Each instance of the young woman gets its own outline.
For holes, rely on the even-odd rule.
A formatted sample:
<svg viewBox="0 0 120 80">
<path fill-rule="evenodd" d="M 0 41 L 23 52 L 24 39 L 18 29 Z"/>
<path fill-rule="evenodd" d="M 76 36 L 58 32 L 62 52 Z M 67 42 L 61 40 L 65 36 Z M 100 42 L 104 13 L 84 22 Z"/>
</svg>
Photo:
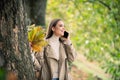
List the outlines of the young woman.
<svg viewBox="0 0 120 80">
<path fill-rule="evenodd" d="M 70 77 L 68 71 L 69 73 L 68 66 L 68 62 L 70 62 L 74 61 L 75 57 L 75 50 L 73 48 L 71 41 L 70 41 L 68 33 L 67 32 L 67 37 L 65 38 L 64 36 L 63 38 L 65 30 L 64 23 L 61 19 L 55 19 L 53 20 L 52 20 L 48 28 L 48 31 L 46 35 L 46 39 L 48 43 L 48 44 L 45 48 L 43 52 L 42 59 L 43 57 L 44 63 L 42 64 L 40 63 L 40 65 L 43 65 L 43 64 L 45 65 L 41 67 L 45 68 L 43 69 L 44 70 L 42 71 L 47 73 L 44 73 L 44 75 L 42 75 L 42 78 L 44 80 L 73 80 Z M 37 58 L 39 62 L 40 62 L 41 62 L 41 58 L 36 55 Z M 40 73 L 39 80 L 41 80 L 41 75 L 42 73 Z"/>
</svg>

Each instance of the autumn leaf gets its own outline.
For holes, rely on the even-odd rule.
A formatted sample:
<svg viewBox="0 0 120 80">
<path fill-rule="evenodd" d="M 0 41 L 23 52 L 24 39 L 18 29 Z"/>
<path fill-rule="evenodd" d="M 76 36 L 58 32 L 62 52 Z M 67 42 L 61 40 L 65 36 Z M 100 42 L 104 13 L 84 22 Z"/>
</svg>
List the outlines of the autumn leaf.
<svg viewBox="0 0 120 80">
<path fill-rule="evenodd" d="M 44 30 L 41 26 L 37 26 L 37 27 L 34 25 L 32 25 L 28 28 L 31 28 L 27 30 L 29 30 L 28 33 L 28 39 L 31 44 L 31 49 L 36 52 L 41 52 L 44 46 L 47 44 L 45 40 L 45 34 Z"/>
</svg>

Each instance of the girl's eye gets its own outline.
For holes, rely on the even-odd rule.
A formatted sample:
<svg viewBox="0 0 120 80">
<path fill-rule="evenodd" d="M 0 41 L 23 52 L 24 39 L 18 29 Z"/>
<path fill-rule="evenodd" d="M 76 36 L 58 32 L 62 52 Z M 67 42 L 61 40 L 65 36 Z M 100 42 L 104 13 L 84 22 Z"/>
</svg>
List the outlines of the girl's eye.
<svg viewBox="0 0 120 80">
<path fill-rule="evenodd" d="M 63 27 L 62 23 L 60 26 L 61 27 Z"/>
</svg>

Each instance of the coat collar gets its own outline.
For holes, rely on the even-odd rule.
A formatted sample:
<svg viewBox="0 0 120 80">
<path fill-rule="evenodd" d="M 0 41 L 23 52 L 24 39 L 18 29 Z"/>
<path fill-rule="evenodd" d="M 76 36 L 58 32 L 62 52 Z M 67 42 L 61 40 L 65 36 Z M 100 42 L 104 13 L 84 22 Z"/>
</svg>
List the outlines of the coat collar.
<svg viewBox="0 0 120 80">
<path fill-rule="evenodd" d="M 46 53 L 47 57 L 52 58 L 58 61 L 60 58 L 60 61 L 64 61 L 65 58 L 67 58 L 66 55 L 63 43 L 61 42 L 60 41 L 59 54 L 59 59 L 57 58 L 54 51 L 48 41 L 48 45 L 46 47 Z"/>
</svg>

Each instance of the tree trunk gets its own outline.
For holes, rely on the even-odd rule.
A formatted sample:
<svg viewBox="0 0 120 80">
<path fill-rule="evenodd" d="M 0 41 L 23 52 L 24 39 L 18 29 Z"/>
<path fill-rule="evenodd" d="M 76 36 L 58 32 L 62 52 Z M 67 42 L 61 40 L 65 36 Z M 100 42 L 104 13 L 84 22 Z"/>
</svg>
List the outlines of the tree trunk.
<svg viewBox="0 0 120 80">
<path fill-rule="evenodd" d="M 2 51 L 4 55 L 5 61 L 5 68 L 8 72 L 12 72 L 12 75 L 17 78 L 11 80 L 36 80 L 35 77 L 33 69 L 32 60 L 31 61 L 30 51 L 28 43 L 27 34 L 27 30 L 25 21 L 26 19 L 25 14 L 26 16 L 24 8 L 25 4 L 24 0 L 2 0 L 0 3 L 0 45 L 1 43 L 0 48 Z M 10 76 L 9 74 L 8 78 Z M 7 79 L 10 80 L 12 79 Z"/>
<path fill-rule="evenodd" d="M 28 0 L 27 3 L 29 8 L 28 13 L 29 16 L 32 24 L 40 25 L 44 27 L 45 27 L 45 17 L 46 11 L 45 13 L 46 9 L 47 0 Z"/>
</svg>

